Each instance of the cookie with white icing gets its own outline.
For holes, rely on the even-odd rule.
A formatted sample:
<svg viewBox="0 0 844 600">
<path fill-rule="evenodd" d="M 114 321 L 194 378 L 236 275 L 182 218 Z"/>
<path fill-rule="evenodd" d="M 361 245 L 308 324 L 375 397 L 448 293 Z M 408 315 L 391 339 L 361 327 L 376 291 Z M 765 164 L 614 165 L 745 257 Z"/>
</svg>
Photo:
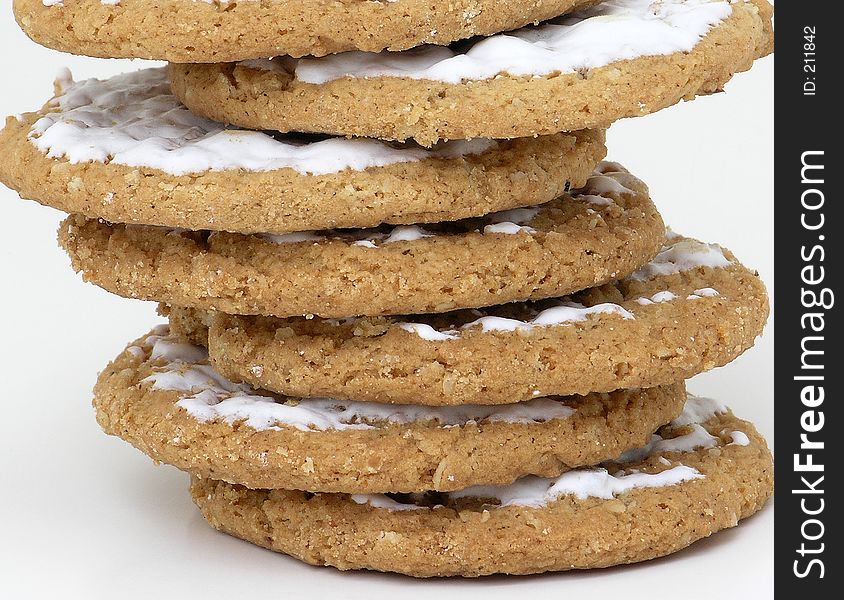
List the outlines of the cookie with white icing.
<svg viewBox="0 0 844 600">
<path fill-rule="evenodd" d="M 252 490 L 217 481 L 193 479 L 191 496 L 214 528 L 315 565 L 329 565 L 343 570 L 364 569 L 396 572 L 418 577 L 443 576 L 479 576 L 497 573 L 522 574 L 613 566 L 642 561 L 674 553 L 717 531 L 734 526 L 760 509 L 773 492 L 773 463 L 767 444 L 750 422 L 740 420 L 719 403 L 691 397 L 679 420 L 661 429 L 647 447 L 627 455 L 620 462 L 567 472 L 556 478 L 527 477 L 510 485 L 473 487 L 455 493 L 393 496 L 377 495 L 314 494 L 280 490 Z"/>
<path fill-rule="evenodd" d="M 113 225 L 72 215 L 60 228 L 60 241 L 70 254 L 73 265 L 88 280 L 122 296 L 238 314 L 255 314 L 285 317 L 312 314 L 328 317 L 425 313 L 560 296 L 626 276 L 656 255 L 664 238 L 665 226 L 649 197 L 646 185 L 615 163 L 602 163 L 583 188 L 542 205 L 494 213 L 481 218 L 422 226 L 385 226 L 377 229 L 307 232 L 278 235 L 246 235 L 214 232 L 191 232 L 152 227 Z"/>
<path fill-rule="evenodd" d="M 413 144 L 393 144 L 371 139 L 350 139 L 267 133 L 226 127 L 191 113 L 171 94 L 165 69 L 147 69 L 102 80 L 72 81 L 68 75 L 57 83 L 57 96 L 37 112 L 9 118 L 0 136 L 0 181 L 27 197 L 62 210 L 115 222 L 248 233 L 259 232 L 275 233 L 339 227 L 371 227 L 383 223 L 406 224 L 460 219 L 549 201 L 572 187 L 582 186 L 605 152 L 603 131 L 598 131 L 501 142 L 486 140 L 445 143 L 428 150 Z"/>
<path fill-rule="evenodd" d="M 322 55 L 356 49 L 373 52 L 384 49 L 401 50 L 424 44 L 448 44 L 452 41 L 509 30 L 557 16 L 578 7 L 594 4 L 596 0 L 341 0 L 157 0 L 153 6 L 146 0 L 13 0 L 14 12 L 20 26 L 37 43 L 57 50 L 105 58 L 139 58 L 188 62 L 219 62 L 282 55 Z"/>
<path fill-rule="evenodd" d="M 498 404 L 551 395 L 584 394 L 626 388 L 641 388 L 672 383 L 728 363 L 752 346 L 770 312 L 765 287 L 756 274 L 741 265 L 730 252 L 718 246 L 675 236 L 651 263 L 623 280 L 564 298 L 431 315 L 329 319 L 242 317 L 184 309 L 169 309 L 171 326 L 176 333 L 208 346 L 213 365 L 228 378 L 289 395 L 431 405 Z"/>
<path fill-rule="evenodd" d="M 355 493 L 445 491 L 481 484 L 504 484 L 528 474 L 555 476 L 574 467 L 601 462 L 647 442 L 652 432 L 680 414 L 685 398 L 683 383 L 658 388 L 561 398 L 538 398 L 527 402 L 497 406 L 468 405 L 457 407 L 403 406 L 321 399 L 294 399 L 279 397 L 227 380 L 209 365 L 205 349 L 167 336 L 166 327 L 134 342 L 103 371 L 95 388 L 94 404 L 98 421 L 106 432 L 123 438 L 159 462 L 170 463 L 196 476 L 223 480 L 253 488 L 276 488 Z"/>
<path fill-rule="evenodd" d="M 553 22 L 472 41 L 455 49 L 427 46 L 399 53 L 343 53 L 320 58 L 289 58 L 210 65 L 172 64 L 173 90 L 193 111 L 216 120 L 261 129 L 320 132 L 401 140 L 413 138 L 426 146 L 441 139 L 510 138 L 605 127 L 620 118 L 644 115 L 693 97 L 721 90 L 734 73 L 749 69 L 754 60 L 773 51 L 772 8 L 766 0 L 613 0 Z"/>
</svg>

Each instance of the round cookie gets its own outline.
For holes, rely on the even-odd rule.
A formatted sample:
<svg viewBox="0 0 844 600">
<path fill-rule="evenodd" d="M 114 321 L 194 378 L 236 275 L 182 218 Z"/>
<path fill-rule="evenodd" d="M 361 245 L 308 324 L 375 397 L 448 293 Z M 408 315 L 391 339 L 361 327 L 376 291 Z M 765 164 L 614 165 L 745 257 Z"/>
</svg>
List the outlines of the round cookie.
<svg viewBox="0 0 844 600">
<path fill-rule="evenodd" d="M 320 132 L 401 140 L 413 138 L 426 146 L 442 139 L 511 138 L 604 127 L 621 118 L 644 115 L 698 95 L 719 91 L 734 73 L 751 68 L 753 60 L 773 51 L 772 8 L 766 0 L 613 0 L 555 22 L 480 39 L 456 49 L 429 46 L 401 53 L 345 53 L 319 58 L 261 60 L 209 65 L 173 64 L 170 71 L 175 94 L 197 113 L 220 121 L 260 129 Z"/>
<path fill-rule="evenodd" d="M 102 80 L 91 79 L 74 84 L 68 75 L 57 83 L 57 95 L 38 112 L 8 118 L 0 137 L 0 180 L 24 196 L 64 211 L 115 222 L 249 233 L 283 233 L 302 230 L 448 221 L 546 202 L 573 187 L 581 187 L 605 153 L 604 132 L 596 131 L 501 142 L 486 140 L 445 143 L 427 151 L 415 144 L 392 144 L 377 140 L 329 138 L 233 129 L 191 114 L 171 93 L 165 69 L 147 69 Z"/>
<path fill-rule="evenodd" d="M 604 461 L 647 442 L 652 432 L 681 413 L 686 393 L 682 383 L 646 390 L 634 390 L 565 398 L 539 398 L 526 402 L 494 407 L 475 405 L 442 408 L 328 400 L 279 398 L 227 380 L 208 365 L 206 350 L 166 335 L 166 327 L 134 342 L 103 371 L 96 386 L 94 403 L 98 421 L 106 432 L 123 438 L 159 462 L 170 463 L 196 476 L 223 480 L 253 488 L 277 488 L 337 492 L 409 492 L 458 490 L 472 485 L 509 483 L 526 474 L 554 476 L 572 468 Z"/>
<path fill-rule="evenodd" d="M 766 291 L 760 279 L 721 247 L 675 236 L 652 262 L 623 280 L 568 297 L 529 304 L 519 303 L 434 315 L 337 319 L 245 317 L 170 308 L 172 330 L 209 348 L 212 364 L 227 377 L 260 388 L 299 397 L 327 397 L 403 404 L 445 405 L 512 403 L 540 396 L 582 394 L 628 388 L 643 388 L 676 382 L 729 362 L 751 346 L 762 330 L 769 311 Z"/>
<path fill-rule="evenodd" d="M 405 496 L 323 494 L 278 490 L 252 490 L 217 481 L 193 479 L 191 486 L 192 497 L 211 526 L 264 547 L 291 555 L 310 564 L 333 566 L 340 569 L 368 569 L 397 572 L 418 577 L 443 576 L 478 576 L 496 573 L 522 574 L 602 567 L 642 561 L 673 553 L 719 530 L 731 527 L 760 509 L 773 491 L 773 463 L 767 444 L 751 424 L 737 418 L 718 403 L 691 398 L 685 412 L 675 423 L 662 429 L 649 446 L 603 467 L 571 471 L 553 479 L 528 477 L 506 486 L 481 486 L 454 493 Z"/>
<path fill-rule="evenodd" d="M 113 225 L 72 215 L 61 227 L 60 242 L 68 250 L 74 267 L 88 280 L 120 295 L 237 314 L 272 315 L 282 317 L 315 314 L 326 317 L 436 312 L 563 295 L 626 276 L 658 253 L 666 229 L 648 194 L 646 185 L 615 163 L 603 163 L 582 189 L 539 206 L 494 213 L 481 218 L 435 225 L 386 227 L 374 230 L 301 232 L 284 235 L 252 235 L 180 231 L 151 227 Z"/>
<path fill-rule="evenodd" d="M 336 1 L 316 0 L 158 0 L 152 4 L 147 0 L 14 0 L 13 7 L 18 23 L 27 35 L 39 44 L 62 51 L 104 58 L 138 58 L 200 63 L 229 61 L 280 55 L 322 55 L 356 49 L 373 52 L 384 50 L 402 50 L 424 44 L 448 44 L 456 40 L 508 30 L 557 16 L 577 8 L 594 4 L 596 0 L 351 0 Z"/>
</svg>

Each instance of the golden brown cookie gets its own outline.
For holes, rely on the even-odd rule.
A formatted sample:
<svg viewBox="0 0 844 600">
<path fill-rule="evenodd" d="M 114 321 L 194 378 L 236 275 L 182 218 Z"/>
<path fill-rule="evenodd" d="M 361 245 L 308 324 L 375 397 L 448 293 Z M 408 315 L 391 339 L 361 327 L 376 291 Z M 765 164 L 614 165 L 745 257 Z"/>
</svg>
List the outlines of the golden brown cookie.
<svg viewBox="0 0 844 600">
<path fill-rule="evenodd" d="M 561 398 L 539 398 L 522 403 L 492 407 L 476 405 L 443 408 L 329 400 L 282 398 L 228 381 L 208 364 L 205 348 L 183 343 L 166 333 L 166 327 L 134 342 L 103 371 L 94 390 L 97 419 L 106 432 L 125 439 L 157 461 L 174 465 L 194 475 L 223 480 L 253 488 L 278 488 L 336 492 L 406 492 L 458 490 L 472 485 L 509 483 L 526 474 L 554 476 L 572 468 L 604 461 L 647 442 L 652 432 L 681 413 L 686 394 L 682 383 L 658 388 Z"/>
<path fill-rule="evenodd" d="M 312 314 L 328 317 L 435 312 L 562 295 L 624 277 L 655 256 L 664 238 L 665 226 L 649 197 L 646 185 L 615 163 L 602 163 L 584 188 L 540 206 L 516 209 L 458 222 L 349 231 L 300 232 L 284 235 L 255 235 L 178 231 L 163 228 L 112 225 L 72 215 L 61 227 L 60 241 L 70 254 L 74 266 L 88 280 L 120 295 L 237 314 L 258 314 L 284 317 Z"/>
<path fill-rule="evenodd" d="M 445 405 L 510 403 L 548 395 L 565 395 L 649 387 L 676 382 L 729 362 L 751 346 L 761 333 L 769 312 L 766 290 L 756 274 L 741 265 L 729 251 L 690 239 L 673 238 L 653 261 L 626 279 L 565 298 L 432 315 L 338 319 L 242 317 L 182 309 L 169 310 L 173 332 L 208 346 L 214 367 L 231 379 L 292 396 L 327 397 L 403 404 Z"/>
<path fill-rule="evenodd" d="M 574 470 L 552 479 L 528 477 L 508 486 L 480 486 L 453 493 L 417 495 L 316 494 L 279 490 L 252 490 L 217 481 L 193 479 L 190 490 L 194 500 L 213 527 L 261 546 L 291 555 L 310 564 L 333 566 L 340 569 L 367 569 L 396 572 L 418 577 L 443 576 L 477 576 L 497 573 L 522 574 L 602 567 L 642 561 L 676 552 L 722 529 L 734 526 L 760 509 L 773 491 L 773 463 L 767 444 L 751 424 L 734 416 L 718 403 L 691 397 L 686 411 L 674 424 L 664 427 L 646 448 L 601 467 Z"/>
<path fill-rule="evenodd" d="M 217 62 L 283 55 L 322 55 L 356 49 L 375 52 L 385 49 L 400 50 L 424 44 L 444 44 L 478 35 L 487 35 L 555 17 L 576 8 L 594 4 L 595 0 L 256 0 L 108 0 L 13 0 L 14 12 L 20 26 L 37 43 L 57 50 L 105 58 L 139 58 L 185 62 Z"/>
<path fill-rule="evenodd" d="M 385 223 L 419 223 L 455 220 L 549 201 L 573 187 L 581 187 L 605 154 L 603 131 L 582 132 L 503 142 L 488 140 L 446 143 L 427 150 L 413 144 L 391 144 L 376 140 L 328 138 L 231 129 L 192 114 L 172 96 L 164 69 L 147 69 L 102 80 L 91 79 L 74 84 L 68 76 L 57 83 L 57 96 L 38 112 L 9 118 L 0 135 L 0 180 L 23 196 L 66 211 L 115 222 L 250 233 L 275 233 L 339 227 L 370 227 Z"/>
<path fill-rule="evenodd" d="M 173 91 L 194 112 L 216 120 L 259 129 L 320 132 L 401 140 L 413 138 L 426 146 L 441 139 L 509 138 L 604 127 L 621 118 L 644 115 L 698 95 L 720 91 L 733 74 L 750 68 L 754 60 L 773 51 L 772 8 L 766 0 L 662 0 L 615 0 L 555 22 L 477 40 L 454 49 L 430 46 L 399 53 L 345 53 L 319 58 L 291 58 L 208 65 L 172 64 Z"/>
</svg>

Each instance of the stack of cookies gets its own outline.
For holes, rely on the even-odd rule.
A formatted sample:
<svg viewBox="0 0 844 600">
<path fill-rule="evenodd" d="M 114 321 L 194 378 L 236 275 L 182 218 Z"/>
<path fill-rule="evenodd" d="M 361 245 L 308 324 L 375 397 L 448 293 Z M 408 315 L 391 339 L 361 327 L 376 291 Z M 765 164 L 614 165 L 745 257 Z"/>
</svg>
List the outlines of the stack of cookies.
<svg viewBox="0 0 844 600">
<path fill-rule="evenodd" d="M 641 115 L 721 88 L 729 78 L 772 50 L 771 8 L 765 0 L 621 0 L 317 2 L 309 0 L 218 2 L 120 0 L 14 0 L 17 19 L 32 39 L 54 48 L 96 56 L 165 59 L 174 64 L 100 80 L 58 79 L 55 96 L 39 111 L 8 119 L 0 137 L 0 179 L 23 196 L 71 213 L 60 227 L 59 241 L 85 279 L 124 297 L 158 301 L 169 322 L 131 343 L 100 375 L 93 400 L 100 425 L 154 458 L 191 473 L 191 496 L 213 527 L 309 563 L 428 576 L 532 573 L 630 563 L 676 551 L 757 511 L 773 491 L 771 453 L 756 430 L 717 401 L 686 395 L 684 379 L 730 362 L 754 343 L 769 315 L 765 286 L 728 249 L 668 232 L 642 180 L 605 157 L 604 129 L 619 118 Z"/>
</svg>

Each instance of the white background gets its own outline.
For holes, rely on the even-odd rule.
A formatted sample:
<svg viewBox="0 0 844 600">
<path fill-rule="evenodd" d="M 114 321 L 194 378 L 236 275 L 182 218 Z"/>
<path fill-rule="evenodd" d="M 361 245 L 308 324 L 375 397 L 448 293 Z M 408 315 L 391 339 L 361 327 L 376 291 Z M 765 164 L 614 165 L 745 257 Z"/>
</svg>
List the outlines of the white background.
<svg viewBox="0 0 844 600">
<path fill-rule="evenodd" d="M 210 530 L 187 497 L 187 477 L 169 466 L 158 467 L 119 439 L 104 436 L 95 422 L 89 394 L 98 371 L 130 341 L 159 321 L 152 304 L 121 299 L 80 281 L 54 239 L 60 215 L 0 187 L 0 310 L 3 320 L 0 456 L 0 598 L 178 598 L 201 595 L 207 600 L 259 595 L 355 598 L 484 596 L 489 600 L 541 593 L 547 597 L 648 598 L 664 593 L 694 599 L 724 594 L 749 599 L 772 597 L 773 506 L 733 530 L 716 535 L 677 555 L 646 564 L 600 571 L 517 578 L 496 577 L 472 581 L 450 580 L 417 581 L 404 577 L 309 567 Z M 727 93 L 702 98 L 645 118 L 617 123 L 609 134 L 610 158 L 621 162 L 648 183 L 665 219 L 676 231 L 728 246 L 773 289 L 773 199 L 772 195 L 773 59 L 768 57 L 727 85 Z M 105 76 L 145 64 L 73 57 L 46 50 L 28 41 L 15 25 L 8 2 L 0 14 L 0 115 L 36 110 L 51 94 L 51 80 L 60 67 L 69 66 L 77 78 Z M 725 399 L 739 415 L 752 420 L 773 442 L 773 327 L 771 323 L 756 347 L 731 365 L 691 381 L 692 391 Z"/>
</svg>

